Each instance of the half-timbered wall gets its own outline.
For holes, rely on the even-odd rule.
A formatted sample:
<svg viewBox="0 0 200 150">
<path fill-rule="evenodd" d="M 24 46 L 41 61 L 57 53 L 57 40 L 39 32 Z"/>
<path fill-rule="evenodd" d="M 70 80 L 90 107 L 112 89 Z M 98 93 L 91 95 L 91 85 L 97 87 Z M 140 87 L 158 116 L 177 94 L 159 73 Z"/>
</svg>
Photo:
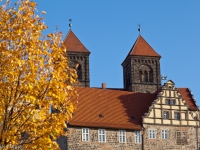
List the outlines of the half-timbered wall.
<svg viewBox="0 0 200 150">
<path fill-rule="evenodd" d="M 157 98 L 150 107 L 149 109 L 149 113 L 145 114 L 145 115 L 143 118 L 143 123 L 151 124 L 166 125 L 172 125 L 191 126 L 195 126 L 200 124 L 194 119 L 198 114 L 198 112 L 196 111 L 190 111 L 185 101 L 182 96 L 174 86 L 174 84 L 172 81 L 168 81 L 162 88 L 161 92 L 158 94 Z"/>
</svg>

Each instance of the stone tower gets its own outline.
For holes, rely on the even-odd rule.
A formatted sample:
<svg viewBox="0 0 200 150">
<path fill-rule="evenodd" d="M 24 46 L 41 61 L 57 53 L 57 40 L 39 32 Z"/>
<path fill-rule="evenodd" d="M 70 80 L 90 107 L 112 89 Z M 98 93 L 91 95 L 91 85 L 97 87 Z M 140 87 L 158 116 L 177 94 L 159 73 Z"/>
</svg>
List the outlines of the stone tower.
<svg viewBox="0 0 200 150">
<path fill-rule="evenodd" d="M 153 49 L 145 40 L 141 35 L 139 35 L 136 41 L 125 59 L 122 64 L 123 68 L 124 88 L 128 90 L 133 92 L 144 93 L 154 93 L 157 89 L 161 87 L 160 68 L 160 60 L 161 56 L 156 52 Z"/>
<path fill-rule="evenodd" d="M 70 29 L 64 41 L 64 43 L 66 46 L 69 63 L 69 66 L 75 68 L 76 68 L 78 76 L 79 86 L 88 87 L 90 86 L 89 69 L 89 59 L 90 51 L 86 49 L 86 48 L 76 36 L 71 29 Z"/>
</svg>

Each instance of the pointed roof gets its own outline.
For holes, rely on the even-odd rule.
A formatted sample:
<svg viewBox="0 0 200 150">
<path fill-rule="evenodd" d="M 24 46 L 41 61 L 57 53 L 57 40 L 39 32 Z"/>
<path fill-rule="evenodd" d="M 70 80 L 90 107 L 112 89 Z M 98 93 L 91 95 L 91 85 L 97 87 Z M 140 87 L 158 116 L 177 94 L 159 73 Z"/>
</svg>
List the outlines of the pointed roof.
<svg viewBox="0 0 200 150">
<path fill-rule="evenodd" d="M 141 35 L 139 35 L 136 41 L 130 51 L 128 55 L 141 56 L 148 56 L 157 57 L 161 57 L 146 41 Z"/>
<path fill-rule="evenodd" d="M 77 37 L 73 32 L 71 29 L 70 29 L 64 41 L 65 47 L 66 45 L 67 52 L 83 52 L 90 53 L 89 49 L 88 51 L 87 49 Z"/>
</svg>

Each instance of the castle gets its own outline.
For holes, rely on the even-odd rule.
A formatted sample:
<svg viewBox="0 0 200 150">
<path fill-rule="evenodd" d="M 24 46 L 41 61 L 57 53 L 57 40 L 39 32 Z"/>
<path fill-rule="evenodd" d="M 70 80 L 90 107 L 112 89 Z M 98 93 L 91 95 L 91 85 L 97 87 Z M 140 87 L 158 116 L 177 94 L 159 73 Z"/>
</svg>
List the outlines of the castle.
<svg viewBox="0 0 200 150">
<path fill-rule="evenodd" d="M 141 35 L 139 35 L 127 56 L 122 63 L 124 88 L 123 89 L 115 88 L 106 88 L 106 83 L 102 83 L 102 88 L 94 88 L 90 87 L 89 68 L 89 58 L 90 52 L 81 42 L 76 36 L 71 29 L 70 29 L 64 41 L 67 48 L 67 53 L 70 67 L 76 68 L 80 85 L 75 88 L 79 94 L 77 110 L 68 124 L 67 137 L 61 137 L 57 140 L 62 150 L 173 150 L 183 149 L 186 150 L 194 150 L 199 148 L 198 146 L 200 137 L 198 137 L 199 127 L 199 109 L 195 102 L 193 96 L 188 88 L 177 88 L 172 80 L 168 80 L 164 85 L 161 85 L 160 62 L 161 57 L 146 41 Z"/>
</svg>

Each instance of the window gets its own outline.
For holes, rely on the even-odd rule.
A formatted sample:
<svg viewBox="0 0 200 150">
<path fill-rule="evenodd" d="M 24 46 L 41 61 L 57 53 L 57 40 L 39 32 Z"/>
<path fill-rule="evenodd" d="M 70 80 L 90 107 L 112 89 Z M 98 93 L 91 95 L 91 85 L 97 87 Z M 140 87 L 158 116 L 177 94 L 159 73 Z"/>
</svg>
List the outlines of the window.
<svg viewBox="0 0 200 150">
<path fill-rule="evenodd" d="M 166 99 L 166 104 L 169 105 L 170 105 L 170 100 L 168 99 Z"/>
<path fill-rule="evenodd" d="M 166 130 L 162 130 L 162 139 L 167 139 L 168 137 L 168 131 Z"/>
<path fill-rule="evenodd" d="M 171 100 L 171 105 L 175 105 L 176 103 L 176 101 L 175 100 Z"/>
<path fill-rule="evenodd" d="M 126 141 L 126 134 L 125 130 L 119 130 L 119 142 L 121 143 L 125 143 Z"/>
<path fill-rule="evenodd" d="M 180 113 L 179 112 L 175 112 L 174 115 L 174 119 L 179 120 L 180 120 Z"/>
<path fill-rule="evenodd" d="M 186 118 L 186 113 L 185 112 L 181 112 L 181 119 L 186 119 L 187 117 Z"/>
<path fill-rule="evenodd" d="M 149 130 L 149 139 L 156 139 L 156 130 Z"/>
<path fill-rule="evenodd" d="M 177 131 L 176 134 L 176 139 L 177 145 L 187 145 L 188 144 L 187 139 L 187 132 L 181 131 Z"/>
<path fill-rule="evenodd" d="M 98 136 L 99 142 L 106 142 L 106 133 L 105 129 L 99 129 L 98 132 Z"/>
<path fill-rule="evenodd" d="M 80 64 L 76 64 L 78 65 L 77 70 L 78 79 L 81 80 L 82 80 L 82 68 Z"/>
<path fill-rule="evenodd" d="M 89 141 L 89 129 L 87 128 L 83 128 L 82 131 L 82 141 Z"/>
<path fill-rule="evenodd" d="M 142 139 L 140 131 L 135 131 L 135 143 L 142 143 Z"/>
<path fill-rule="evenodd" d="M 168 111 L 164 111 L 163 113 L 163 117 L 166 119 L 169 119 L 169 112 Z"/>
</svg>

